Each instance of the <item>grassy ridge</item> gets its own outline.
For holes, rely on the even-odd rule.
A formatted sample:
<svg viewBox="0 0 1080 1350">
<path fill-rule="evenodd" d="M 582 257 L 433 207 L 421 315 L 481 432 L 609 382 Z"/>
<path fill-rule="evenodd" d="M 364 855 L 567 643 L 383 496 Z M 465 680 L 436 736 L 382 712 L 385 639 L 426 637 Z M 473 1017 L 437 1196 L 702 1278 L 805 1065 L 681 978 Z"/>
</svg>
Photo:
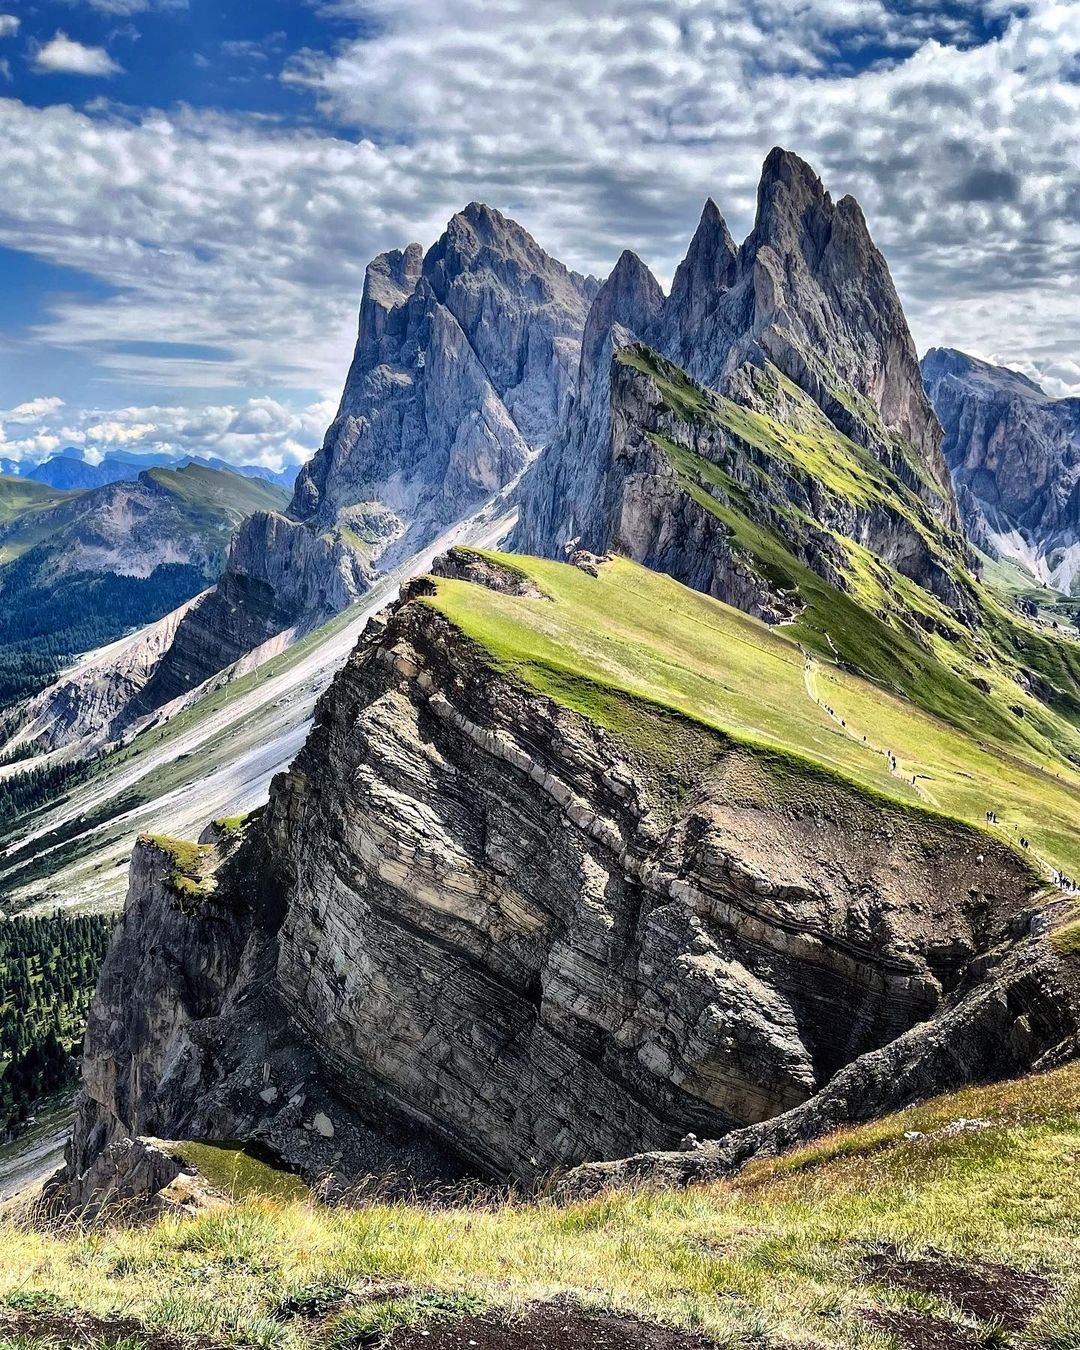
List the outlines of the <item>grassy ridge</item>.
<svg viewBox="0 0 1080 1350">
<path fill-rule="evenodd" d="M 262 479 L 192 464 L 177 470 L 158 467 L 146 471 L 146 478 L 178 500 L 186 509 L 213 516 L 221 514 L 236 523 L 256 511 L 282 511 L 287 504 L 290 494 L 288 489 Z"/>
<path fill-rule="evenodd" d="M 121 1311 L 150 1325 L 279 1350 L 376 1344 L 379 1330 L 489 1305 L 520 1309 L 528 1301 L 562 1294 L 708 1332 L 730 1346 L 887 1346 L 867 1333 L 867 1310 L 919 1309 L 976 1324 L 941 1296 L 890 1289 L 867 1270 L 866 1252 L 891 1243 L 909 1255 L 935 1249 L 955 1257 L 987 1259 L 1045 1275 L 1057 1293 L 1012 1344 L 1058 1350 L 1080 1344 L 1080 1193 L 1075 1184 L 1075 1160 L 1080 1149 L 1080 1065 L 1046 1075 L 960 1093 L 823 1141 L 775 1162 L 757 1163 L 727 1183 L 676 1192 L 615 1193 L 563 1208 L 544 1203 L 436 1209 L 420 1204 L 375 1205 L 355 1212 L 261 1198 L 195 1219 L 167 1219 L 149 1228 L 56 1235 L 1 1225 L 0 1305 Z M 349 1302 L 382 1280 L 401 1287 L 385 1302 Z M 1000 1346 L 1009 1340 L 984 1323 L 979 1343 Z M 982 1122 L 973 1131 L 950 1128 L 960 1118 Z M 320 1309 L 316 1318 L 288 1314 L 294 1308 Z"/>
<path fill-rule="evenodd" d="M 807 396 L 772 368 L 756 372 L 754 396 L 769 412 L 746 408 L 696 385 L 685 373 L 645 347 L 622 350 L 617 359 L 652 380 L 669 412 L 687 425 L 674 435 L 651 433 L 651 442 L 666 455 L 685 490 L 701 508 L 720 520 L 736 551 L 748 557 L 776 591 L 795 597 L 802 609 L 794 629 L 809 647 L 843 662 L 937 716 L 1049 760 L 1080 764 L 1080 644 L 1052 636 L 1013 613 L 971 574 L 962 542 L 940 522 L 926 503 L 873 455 L 837 431 Z M 825 499 L 839 518 L 866 507 L 921 542 L 927 565 L 950 579 L 978 621 L 967 620 L 847 535 L 828 529 L 788 498 L 784 483 L 816 500 Z M 834 586 L 804 561 L 826 550 L 841 581 Z M 704 431 L 716 463 L 688 447 Z"/>
<path fill-rule="evenodd" d="M 1080 866 L 1080 774 L 962 731 L 841 668 L 816 659 L 807 673 L 804 652 L 795 638 L 658 574 L 618 557 L 602 565 L 598 579 L 576 568 L 546 560 L 488 555 L 527 574 L 549 599 L 513 597 L 457 580 L 436 579 L 436 594 L 425 600 L 490 653 L 494 662 L 559 702 L 658 751 L 655 725 L 635 729 L 635 698 L 672 711 L 727 738 L 816 765 L 902 804 L 931 808 L 978 826 L 984 825 L 986 810 L 995 809 L 1011 838 L 1023 832 L 1039 854 L 1063 869 Z M 897 758 L 897 773 L 890 772 L 886 750 Z"/>
</svg>

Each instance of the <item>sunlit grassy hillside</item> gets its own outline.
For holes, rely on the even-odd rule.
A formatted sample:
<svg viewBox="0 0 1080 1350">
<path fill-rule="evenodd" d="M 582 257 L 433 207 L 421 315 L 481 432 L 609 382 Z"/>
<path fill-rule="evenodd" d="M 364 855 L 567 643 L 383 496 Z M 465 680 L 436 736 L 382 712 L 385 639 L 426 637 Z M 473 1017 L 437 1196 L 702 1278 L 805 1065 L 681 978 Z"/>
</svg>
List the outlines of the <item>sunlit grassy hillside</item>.
<svg viewBox="0 0 1080 1350">
<path fill-rule="evenodd" d="M 554 561 L 486 555 L 528 576 L 547 598 L 514 597 L 459 580 L 439 579 L 430 603 L 487 650 L 494 662 L 550 696 L 659 754 L 655 718 L 642 723 L 640 699 L 729 737 L 839 774 L 866 789 L 984 827 L 988 809 L 997 812 L 999 832 L 1015 842 L 1021 834 L 1032 842 L 1028 857 L 1064 869 L 1080 868 L 1080 776 L 1063 763 L 1052 763 L 1036 749 L 995 743 L 987 734 L 970 735 L 806 650 L 795 637 L 619 557 L 602 564 L 599 576 Z"/>
</svg>

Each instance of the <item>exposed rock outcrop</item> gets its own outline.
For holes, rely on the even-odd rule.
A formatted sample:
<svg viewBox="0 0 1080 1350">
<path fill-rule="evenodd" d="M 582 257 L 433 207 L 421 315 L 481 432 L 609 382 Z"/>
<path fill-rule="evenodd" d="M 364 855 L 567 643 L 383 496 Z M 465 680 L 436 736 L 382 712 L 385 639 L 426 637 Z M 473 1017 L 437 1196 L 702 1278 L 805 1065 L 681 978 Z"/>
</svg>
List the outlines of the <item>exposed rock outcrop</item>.
<svg viewBox="0 0 1080 1350">
<path fill-rule="evenodd" d="M 299 476 L 289 515 L 319 530 L 346 524 L 362 537 L 371 561 L 410 553 L 493 491 L 509 482 L 527 463 L 531 453 L 550 441 L 572 390 L 582 332 L 595 284 L 572 272 L 546 254 L 520 226 L 487 207 L 474 202 L 451 220 L 442 238 L 423 256 L 418 245 L 377 258 L 370 267 L 362 303 L 358 343 L 338 413 L 319 452 Z"/>
<path fill-rule="evenodd" d="M 15 752 L 32 747 L 35 752 L 49 752 L 77 745 L 84 754 L 119 740 L 129 722 L 131 710 L 137 706 L 142 692 L 172 648 L 179 625 L 203 597 L 196 598 L 121 642 L 89 656 L 22 706 L 15 729 L 5 742 L 6 752 Z"/>
<path fill-rule="evenodd" d="M 1017 559 L 1041 581 L 1066 593 L 1080 593 L 1080 398 L 1051 399 L 1036 383 L 1014 370 L 990 364 L 951 349 L 930 350 L 922 361 L 922 374 L 945 432 L 944 450 L 956 486 L 966 528 L 972 540 L 992 554 Z"/>
<path fill-rule="evenodd" d="M 371 573 L 353 550 L 333 535 L 316 535 L 299 524 L 277 513 L 257 513 L 248 520 L 232 542 L 227 569 L 216 587 L 199 597 L 181 618 L 170 646 L 145 684 L 124 710 L 122 721 L 126 726 L 194 689 L 272 637 L 296 625 L 311 626 L 354 603 L 368 586 Z"/>
<path fill-rule="evenodd" d="M 308 1175 L 351 1176 L 395 1156 L 370 1130 L 392 1131 L 407 1163 L 432 1170 L 435 1145 L 479 1173 L 532 1180 L 556 1167 L 675 1147 L 688 1131 L 712 1140 L 792 1111 L 864 1114 L 910 1094 L 1026 1067 L 1075 1035 L 1080 1008 L 1068 976 L 1032 913 L 1038 883 L 1024 861 L 1002 843 L 939 816 L 891 805 L 827 776 L 774 771 L 770 760 L 687 723 L 673 767 L 501 673 L 425 599 L 433 583 L 422 582 L 369 629 L 323 701 L 310 740 L 288 774 L 276 780 L 265 818 L 179 862 L 173 845 L 146 840 L 136 855 L 128 904 L 92 1009 L 84 1062 L 84 1091 L 66 1182 L 78 1188 L 104 1148 L 127 1136 L 262 1138 Z M 519 584 L 512 569 L 451 555 L 439 572 L 505 591 Z"/>
<path fill-rule="evenodd" d="M 572 539 L 600 552 L 647 532 L 661 533 L 680 578 L 711 574 L 715 564 L 701 552 L 723 533 L 714 526 L 687 534 L 685 516 L 694 506 L 671 475 L 660 497 L 621 501 L 619 437 L 629 419 L 615 404 L 626 390 L 614 367 L 619 350 L 635 339 L 673 362 L 693 380 L 783 424 L 782 380 L 789 380 L 821 410 L 832 429 L 864 448 L 904 491 L 912 494 L 955 560 L 963 555 L 956 507 L 941 449 L 941 431 L 923 388 L 915 348 L 884 258 L 872 243 L 860 207 L 850 196 L 834 203 L 811 168 L 791 152 L 771 151 L 763 168 L 754 230 L 738 249 L 714 203 L 708 202 L 666 302 L 655 287 L 622 285 L 617 309 L 606 297 L 610 280 L 594 302 L 586 330 L 607 334 L 607 348 L 593 342 L 593 384 L 586 385 L 584 351 L 579 395 L 564 433 L 548 448 L 525 482 L 521 519 L 512 544 L 521 551 L 559 558 Z M 894 519 L 894 553 L 926 555 L 920 529 Z M 923 585 L 934 571 L 934 589 L 963 606 L 965 598 L 945 583 L 939 569 L 915 561 L 911 575 Z M 652 522 L 632 520 L 638 507 L 647 512 Z M 837 520 L 820 521 L 825 533 L 837 528 Z M 740 603 L 735 590 L 724 597 Z"/>
<path fill-rule="evenodd" d="M 418 244 L 377 256 L 367 269 L 356 348 L 338 411 L 320 450 L 299 474 L 287 515 L 255 514 L 236 535 L 223 581 L 183 619 L 174 645 L 130 712 L 140 716 L 191 690 L 259 644 L 289 629 L 309 630 L 358 599 L 376 575 L 405 560 L 514 479 L 554 432 L 570 398 L 585 318 L 597 283 L 570 271 L 543 251 L 523 228 L 486 206 L 474 203 L 451 219 L 443 236 L 425 254 Z"/>
<path fill-rule="evenodd" d="M 568 414 L 556 438 L 536 463 L 521 501 L 521 520 L 515 536 L 520 550 L 562 557 L 572 542 L 601 551 L 610 541 L 608 521 L 613 505 L 610 455 L 613 407 L 607 383 L 615 352 L 635 341 L 661 317 L 664 305 L 663 291 L 638 256 L 626 250 L 592 302 L 583 336 L 577 386 Z"/>
</svg>

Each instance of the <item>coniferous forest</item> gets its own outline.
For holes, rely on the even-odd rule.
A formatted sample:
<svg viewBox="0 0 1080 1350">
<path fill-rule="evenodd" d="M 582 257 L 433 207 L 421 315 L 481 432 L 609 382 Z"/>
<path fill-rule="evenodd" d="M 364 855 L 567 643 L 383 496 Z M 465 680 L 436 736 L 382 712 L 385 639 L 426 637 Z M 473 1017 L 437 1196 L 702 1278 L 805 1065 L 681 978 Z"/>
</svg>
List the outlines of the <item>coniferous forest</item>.
<svg viewBox="0 0 1080 1350">
<path fill-rule="evenodd" d="M 77 1070 L 74 1056 L 78 1054 L 88 1009 L 114 920 L 101 914 L 70 917 L 16 918 L 0 922 L 0 1140 L 13 1133 L 31 1114 L 35 1101 L 75 1081 Z"/>
</svg>

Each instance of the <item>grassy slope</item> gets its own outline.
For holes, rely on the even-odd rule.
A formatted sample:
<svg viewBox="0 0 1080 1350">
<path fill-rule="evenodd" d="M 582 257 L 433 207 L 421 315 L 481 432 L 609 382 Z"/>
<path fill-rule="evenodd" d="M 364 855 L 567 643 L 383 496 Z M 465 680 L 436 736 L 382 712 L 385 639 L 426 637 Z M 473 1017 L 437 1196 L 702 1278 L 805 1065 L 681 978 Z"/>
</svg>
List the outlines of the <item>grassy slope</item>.
<svg viewBox="0 0 1080 1350">
<path fill-rule="evenodd" d="M 55 507 L 77 499 L 82 493 L 61 491 L 29 479 L 0 476 L 0 528 L 17 525 L 17 538 L 7 541 L 0 549 L 0 564 L 10 561 L 44 538 L 49 530 L 35 519 Z"/>
<path fill-rule="evenodd" d="M 750 410 L 695 385 L 683 372 L 645 348 L 631 348 L 617 358 L 653 379 L 667 407 L 681 420 L 725 435 L 730 459 L 757 480 L 771 477 L 745 453 L 749 449 L 842 505 L 885 507 L 918 534 L 942 567 L 955 575 L 981 613 L 980 627 L 969 630 L 944 603 L 843 535 L 830 536 L 844 558 L 845 590 L 829 584 L 796 557 L 789 541 L 801 537 L 813 547 L 821 528 L 768 492 L 749 492 L 730 473 L 667 436 L 653 436 L 693 500 L 723 523 L 737 550 L 749 556 L 777 590 L 796 594 L 804 609 L 793 629 L 812 650 L 838 656 L 850 667 L 949 722 L 1055 764 L 1066 759 L 1080 765 L 1080 643 L 1051 636 L 1009 610 L 992 590 L 977 583 L 923 502 L 863 448 L 839 433 L 804 394 L 777 372 L 759 372 L 758 399 L 777 406 L 777 416 Z M 1030 673 L 1043 682 L 1045 697 L 1037 697 L 1023 684 Z M 765 523 L 760 518 L 763 500 L 775 514 Z"/>
<path fill-rule="evenodd" d="M 287 488 L 258 479 L 193 464 L 179 470 L 156 468 L 147 471 L 148 478 L 175 498 L 185 509 L 201 514 L 223 515 L 237 522 L 257 510 L 282 511 L 287 504 L 291 494 Z"/>
<path fill-rule="evenodd" d="M 78 493 L 61 491 L 30 479 L 0 476 L 0 522 L 5 524 L 28 512 L 44 510 L 75 497 Z"/>
<path fill-rule="evenodd" d="M 1026 834 L 1039 853 L 1065 869 L 1080 866 L 1080 776 L 1063 765 L 1045 766 L 1034 751 L 1025 760 L 1014 749 L 971 737 L 867 681 L 818 659 L 807 677 L 802 649 L 786 629 L 773 629 L 721 603 L 621 558 L 604 564 L 598 579 L 564 564 L 536 559 L 490 556 L 527 574 L 551 599 L 517 598 L 459 581 L 438 579 L 436 595 L 427 600 L 491 653 L 496 661 L 551 697 L 657 750 L 655 719 L 647 726 L 635 726 L 635 706 L 626 693 L 676 712 L 739 741 L 806 760 L 907 805 L 927 805 L 979 826 L 987 809 L 995 808 L 1009 835 Z M 885 750 L 898 757 L 899 773 L 889 773 Z M 919 790 L 909 780 L 919 774 Z"/>
<path fill-rule="evenodd" d="M 487 1305 L 516 1306 L 560 1293 L 705 1330 L 732 1345 L 886 1346 L 868 1335 L 859 1310 L 912 1306 L 958 1318 L 960 1311 L 927 1295 L 898 1293 L 870 1280 L 860 1261 L 869 1244 L 893 1243 L 911 1255 L 932 1247 L 956 1256 L 995 1260 L 1048 1275 L 1064 1297 L 1048 1305 L 1018 1344 L 1061 1350 L 1080 1344 L 1080 1192 L 1074 1182 L 1080 1146 L 1080 1065 L 1051 1074 L 956 1094 L 820 1142 L 785 1158 L 753 1165 L 730 1182 L 678 1192 L 613 1194 L 563 1208 L 544 1203 L 437 1209 L 406 1203 L 349 1211 L 261 1198 L 195 1219 L 163 1221 L 148 1229 L 53 1235 L 0 1226 L 0 1300 L 21 1307 L 68 1305 L 103 1313 L 121 1309 L 159 1327 L 194 1330 L 277 1350 L 367 1344 L 360 1335 L 398 1322 Z M 350 1306 L 333 1301 L 382 1279 L 415 1287 L 415 1292 L 387 1303 Z M 328 1319 L 274 1318 L 284 1300 L 319 1301 L 331 1308 Z M 961 1117 L 990 1123 L 978 1132 L 935 1133 Z M 1002 1344 L 986 1326 L 984 1345 Z"/>
</svg>

